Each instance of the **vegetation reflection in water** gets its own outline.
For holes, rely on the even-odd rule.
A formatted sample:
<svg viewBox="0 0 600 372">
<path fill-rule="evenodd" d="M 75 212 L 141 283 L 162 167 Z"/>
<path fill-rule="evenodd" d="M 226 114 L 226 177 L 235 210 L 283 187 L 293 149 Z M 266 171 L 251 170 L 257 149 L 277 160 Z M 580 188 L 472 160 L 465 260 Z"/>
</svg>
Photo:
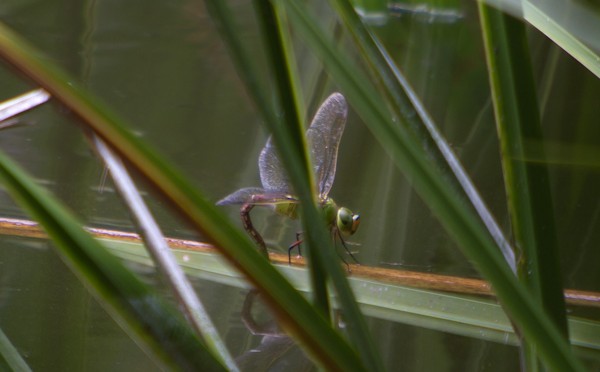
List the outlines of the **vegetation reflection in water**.
<svg viewBox="0 0 600 372">
<path fill-rule="evenodd" d="M 344 97 L 339 93 L 333 93 L 322 103 L 306 133 L 314 173 L 316 177 L 319 195 L 319 203 L 324 213 L 333 238 L 339 238 L 346 251 L 354 258 L 346 246 L 342 236 L 355 234 L 360 222 L 360 217 L 345 207 L 338 207 L 334 201 L 328 195 L 334 182 L 339 144 L 344 130 L 347 116 L 347 105 Z M 216 205 L 242 204 L 240 213 L 244 228 L 253 238 L 263 253 L 267 254 L 266 244 L 263 239 L 253 226 L 249 214 L 253 207 L 259 205 L 272 207 L 277 213 L 293 219 L 297 218 L 298 199 L 294 194 L 276 149 L 270 137 L 265 146 L 261 151 L 258 162 L 262 188 L 254 187 L 242 188 L 218 201 Z M 302 240 L 298 238 L 288 249 L 290 263 L 292 249 L 300 246 Z"/>
</svg>

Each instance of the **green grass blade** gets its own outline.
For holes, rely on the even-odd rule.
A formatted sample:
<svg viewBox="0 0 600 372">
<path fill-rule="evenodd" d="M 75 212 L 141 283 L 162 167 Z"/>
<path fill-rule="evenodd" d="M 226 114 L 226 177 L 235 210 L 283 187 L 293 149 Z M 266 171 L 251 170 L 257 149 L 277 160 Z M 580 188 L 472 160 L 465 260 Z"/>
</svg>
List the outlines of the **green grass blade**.
<svg viewBox="0 0 600 372">
<path fill-rule="evenodd" d="M 224 1 L 214 0 L 206 0 L 205 3 L 210 14 L 217 27 L 220 34 L 228 48 L 230 54 L 239 76 L 257 108 L 265 120 L 265 124 L 271 133 L 291 178 L 292 182 L 296 182 L 295 177 L 303 176 L 305 181 L 309 173 L 306 167 L 307 162 L 293 161 L 289 162 L 289 159 L 298 159 L 296 154 L 304 154 L 303 132 L 293 126 L 279 125 L 280 102 L 273 103 L 267 98 L 273 95 L 264 89 L 260 82 L 261 76 L 255 64 L 251 53 L 247 51 L 240 36 L 244 33 L 236 24 L 234 16 Z M 301 198 L 311 194 L 304 188 L 296 191 Z M 290 112 L 296 112 L 295 108 Z"/>
<path fill-rule="evenodd" d="M 273 75 L 281 106 L 282 118 L 280 125 L 290 128 L 287 132 L 291 137 L 284 138 L 280 135 L 274 134 L 275 139 L 280 137 L 277 142 L 285 146 L 292 145 L 292 141 L 301 143 L 298 152 L 294 152 L 294 159 L 282 159 L 285 165 L 294 162 L 301 162 L 305 171 L 301 174 L 290 174 L 294 189 L 301 196 L 303 209 L 307 208 L 314 208 L 314 202 L 317 198 L 315 188 L 310 186 L 316 184 L 309 165 L 307 147 L 304 137 L 304 129 L 299 119 L 298 109 L 293 98 L 297 95 L 292 86 L 292 74 L 285 55 L 281 31 L 277 22 L 275 10 L 271 2 L 259 0 L 253 1 L 268 57 L 269 69 Z M 326 242 L 307 241 L 309 248 L 307 258 L 310 263 L 311 282 L 313 287 L 312 295 L 315 304 L 325 315 L 330 313 L 329 297 L 327 291 L 327 275 L 323 268 L 322 263 L 318 261 L 318 255 L 311 254 L 314 249 L 328 249 Z M 309 222 L 304 224 L 309 228 L 313 228 Z M 309 238 L 314 234 L 307 234 Z"/>
<path fill-rule="evenodd" d="M 529 1 L 523 1 L 523 9 L 524 17 L 527 21 L 577 60 L 591 72 L 600 79 L 600 55 L 586 45 L 572 33 L 558 22 L 555 17 L 551 16 L 541 8 Z M 560 5 L 560 9 L 555 9 L 560 13 L 565 12 L 564 8 Z M 597 27 L 598 18 L 596 15 L 595 20 Z M 596 38 L 597 43 L 597 34 L 589 37 Z M 577 5 L 573 1 L 571 5 Z"/>
<path fill-rule="evenodd" d="M 313 280 L 317 281 L 315 291 L 319 299 L 318 303 L 325 304 L 328 300 L 325 289 L 324 272 L 331 276 L 338 298 L 338 302 L 343 310 L 350 339 L 370 370 L 381 370 L 381 362 L 374 349 L 374 344 L 370 338 L 366 323 L 357 305 L 350 287 L 333 248 L 330 235 L 325 230 L 322 217 L 315 207 L 310 171 L 306 166 L 307 157 L 303 148 L 298 147 L 299 140 L 304 137 L 303 131 L 298 132 L 297 116 L 293 101 L 294 92 L 291 87 L 289 74 L 280 43 L 279 31 L 275 26 L 274 18 L 270 5 L 258 3 L 258 7 L 267 7 L 262 11 L 264 19 L 263 24 L 273 26 L 263 31 L 272 36 L 265 41 L 272 53 L 270 68 L 274 69 L 280 97 L 287 97 L 287 107 L 281 108 L 288 125 L 280 125 L 276 121 L 270 122 L 271 116 L 265 117 L 266 123 L 272 134 L 291 181 L 301 201 L 301 213 L 305 229 L 304 237 L 311 247 L 318 247 L 310 250 L 313 273 Z M 237 41 L 230 44 L 230 49 L 240 48 L 231 52 L 240 65 L 249 66 L 250 57 L 246 55 L 241 44 Z M 214 14 L 219 18 L 219 24 L 234 27 L 231 14 L 225 10 L 223 5 L 218 5 L 222 12 Z M 238 70 L 240 74 L 248 73 L 258 75 L 246 68 Z M 253 81 L 252 77 L 247 76 L 242 78 L 243 81 Z M 226 34 L 236 34 L 235 29 L 231 29 Z M 324 304 L 320 309 L 326 308 Z"/>
<path fill-rule="evenodd" d="M 220 248 L 225 258 L 251 281 L 261 292 L 265 301 L 271 308 L 284 328 L 323 366 L 330 369 L 363 370 L 362 364 L 356 353 L 328 323 L 257 251 L 247 236 L 234 227 L 227 218 L 174 168 L 126 129 L 122 122 L 95 100 L 49 61 L 41 58 L 39 52 L 34 50 L 28 43 L 0 25 L 0 55 L 17 69 L 42 86 L 99 136 L 153 185 L 156 191 L 168 201 L 193 226 L 202 231 L 208 240 Z"/>
<path fill-rule="evenodd" d="M 277 38 L 269 38 L 270 42 L 265 41 L 266 48 L 273 51 L 280 50 L 277 54 L 270 52 L 273 56 L 271 66 L 277 81 L 285 80 L 277 84 L 280 86 L 279 95 L 284 102 L 289 101 L 283 105 L 294 109 L 296 117 L 294 123 L 290 122 L 291 115 L 284 115 L 285 122 L 289 125 L 297 125 L 300 129 L 300 136 L 305 147 L 301 159 L 310 159 L 304 134 L 306 127 L 302 124 L 308 122 L 304 108 L 304 103 L 300 78 L 300 73 L 297 65 L 292 38 L 289 32 L 289 25 L 285 11 L 282 7 L 274 7 L 272 2 L 255 1 L 256 6 L 273 9 L 262 11 L 273 19 L 269 22 L 261 21 L 265 26 L 270 24 L 270 27 L 263 27 L 263 35 L 278 35 Z M 313 302 L 325 314 L 330 314 L 329 297 L 327 283 L 328 276 L 321 263 L 317 261 L 320 256 L 312 254 L 312 249 L 310 249 L 306 258 L 311 262 L 309 267 L 311 276 Z M 308 187 L 311 197 L 307 202 L 317 200 L 314 175 L 309 161 L 306 165 L 308 170 L 306 178 L 293 177 L 305 184 L 296 186 L 297 188 Z M 307 241 L 307 246 L 316 249 L 330 249 L 326 246 L 330 243 L 330 239 L 324 242 L 315 242 Z M 322 228 L 317 221 L 303 220 L 306 229 Z M 279 46 L 268 47 L 277 42 Z M 275 66 L 286 66 L 285 70 Z M 318 99 L 324 95 L 317 95 Z M 314 225 L 309 228 L 309 224 Z"/>
<path fill-rule="evenodd" d="M 518 345 L 519 339 L 514 333 L 512 324 L 501 307 L 494 299 L 475 297 L 462 287 L 464 278 L 445 276 L 424 279 L 421 272 L 403 272 L 412 286 L 396 282 L 392 278 L 398 275 L 398 270 L 391 270 L 389 277 L 381 280 L 355 273 L 349 280 L 363 311 L 370 316 L 394 322 L 409 324 L 434 330 L 503 344 Z M 224 264 L 217 254 L 207 251 L 196 251 L 187 249 L 175 250 L 174 254 L 189 275 L 223 284 L 240 288 L 245 288 L 245 281 L 233 270 Z M 570 339 L 572 345 L 586 349 L 600 351 L 600 322 L 576 317 L 569 317 Z M 153 264 L 140 243 L 124 242 L 108 238 L 99 238 L 105 246 L 121 258 L 145 265 Z M 308 292 L 310 285 L 304 269 L 283 263 L 275 265 L 298 290 Z M 445 286 L 450 285 L 457 293 L 450 293 L 432 289 L 423 289 L 412 287 L 424 284 L 423 279 L 432 284 L 432 280 Z M 595 293 L 595 301 L 587 302 L 585 306 L 597 308 L 599 304 Z M 438 276 L 434 274 L 423 274 L 427 276 Z M 415 276 L 421 278 L 415 281 Z"/>
<path fill-rule="evenodd" d="M 447 190 L 445 181 L 434 165 L 428 162 L 428 157 L 422 148 L 417 147 L 413 136 L 403 131 L 391 121 L 383 100 L 374 90 L 366 77 L 352 65 L 315 24 L 310 15 L 298 1 L 285 2 L 290 13 L 290 18 L 305 41 L 310 44 L 360 115 L 400 169 L 413 181 L 415 188 L 437 216 L 465 253 L 476 265 L 481 272 L 492 284 L 501 302 L 519 327 L 539 348 L 541 354 L 548 364 L 560 369 L 573 370 L 583 370 L 579 361 L 573 357 L 568 345 L 548 318 L 529 296 L 522 285 L 518 282 L 482 224 L 454 193 Z"/>
<path fill-rule="evenodd" d="M 598 37 L 600 30 L 600 18 L 592 6 L 580 1 L 543 2 L 535 1 L 481 0 L 485 3 L 526 21 L 564 50 L 596 76 L 600 78 L 600 44 Z"/>
<path fill-rule="evenodd" d="M 301 124 L 308 123 L 309 118 L 307 118 L 306 105 L 303 93 L 303 77 L 301 74 L 301 69 L 298 65 L 299 60 L 299 56 L 295 50 L 295 45 L 293 41 L 293 37 L 290 33 L 289 23 L 287 19 L 287 15 L 285 11 L 282 7 L 278 6 L 274 8 L 277 24 L 277 28 L 282 49 L 284 62 L 287 66 L 287 70 L 290 72 L 288 77 L 290 81 L 289 83 L 291 87 L 290 92 L 292 96 L 285 99 L 293 99 L 297 108 L 298 122 Z M 324 92 L 320 92 L 323 93 L 317 96 L 319 99 L 326 96 Z M 307 127 L 302 126 L 304 130 Z M 318 95 L 314 93 L 312 96 Z M 312 172 L 308 173 L 312 176 Z"/>
<path fill-rule="evenodd" d="M 171 366 L 187 369 L 225 370 L 224 368 L 199 340 L 179 314 L 165 303 L 87 233 L 81 228 L 81 224 L 54 200 L 33 182 L 30 178 L 2 153 L 0 153 L 0 179 L 10 193 L 44 228 L 52 238 L 62 258 L 71 268 L 105 304 L 109 304 L 108 310 L 119 319 L 121 323 L 142 342 L 151 353 Z"/>
<path fill-rule="evenodd" d="M 542 133 L 525 29 L 521 22 L 490 7 L 480 3 L 480 12 L 497 126 L 501 148 L 501 156 L 513 231 L 517 246 L 522 250 L 519 265 L 519 276 L 523 279 L 555 324 L 566 337 L 568 333 L 567 327 L 554 219 L 554 212 L 547 169 L 544 163 L 533 164 L 524 162 L 525 140 L 542 139 Z"/>
<path fill-rule="evenodd" d="M 519 341 L 513 330 L 511 322 L 497 302 L 491 299 L 475 297 L 471 294 L 461 292 L 462 278 L 442 276 L 434 280 L 438 283 L 451 286 L 458 293 L 450 293 L 429 289 L 419 289 L 393 282 L 393 277 L 399 273 L 396 269 L 389 277 L 379 280 L 356 273 L 349 279 L 362 310 L 370 316 L 395 322 L 409 324 L 430 329 L 503 344 L 518 345 Z M 235 287 L 244 288 L 246 283 L 236 272 L 223 263 L 217 254 L 207 251 L 198 251 L 183 249 L 173 252 L 189 275 Z M 569 317 L 570 339 L 572 345 L 592 350 L 600 351 L 600 322 L 574 317 Z M 100 238 L 104 245 L 121 258 L 145 265 L 153 264 L 140 243 L 124 242 L 108 238 Z M 308 292 L 310 288 L 305 270 L 285 263 L 275 265 L 298 290 Z M 417 282 L 414 277 L 423 273 L 410 272 L 402 274 L 408 276 L 413 285 Z M 600 305 L 597 300 L 584 305 L 598 308 Z"/>
<path fill-rule="evenodd" d="M 562 291 L 558 248 L 554 220 L 554 213 L 547 170 L 544 163 L 532 164 L 522 161 L 526 139 L 541 139 L 542 135 L 537 102 L 524 26 L 517 20 L 479 2 L 479 9 L 485 45 L 489 76 L 501 149 L 501 157 L 508 203 L 516 245 L 520 250 L 518 268 L 518 274 L 564 336 L 568 337 L 564 298 Z M 529 370 L 538 370 L 535 347 L 524 337 L 522 347 L 522 357 Z"/>
<path fill-rule="evenodd" d="M 509 264 L 512 270 L 516 272 L 516 267 L 513 249 L 486 204 L 450 146 L 419 99 L 416 93 L 376 36 L 370 31 L 359 17 L 348 0 L 329 0 L 338 12 L 346 27 L 351 33 L 355 42 L 359 47 L 364 58 L 369 64 L 371 74 L 376 77 L 389 100 L 391 108 L 396 116 L 403 119 L 400 124 L 416 136 L 424 148 L 428 148 L 430 156 L 434 158 L 437 165 L 447 175 L 448 187 L 452 187 L 459 194 L 464 194 L 475 209 Z"/>
<path fill-rule="evenodd" d="M 368 329 L 343 271 L 340 267 L 338 258 L 332 253 L 335 252 L 330 235 L 325 231 L 320 214 L 316 209 L 313 201 L 315 201 L 313 177 L 300 175 L 290 175 L 295 190 L 305 190 L 314 194 L 302 197 L 301 212 L 305 229 L 304 235 L 310 249 L 308 257 L 310 263 L 311 283 L 316 306 L 326 314 L 329 314 L 329 297 L 327 291 L 327 274 L 331 274 L 334 287 L 338 295 L 337 300 L 343 313 L 350 339 L 356 349 L 361 351 L 360 354 L 367 368 L 373 371 L 382 369 L 382 363 L 374 348 Z M 293 98 L 294 94 L 291 84 L 290 71 L 285 67 L 286 63 L 279 36 L 281 31 L 276 26 L 275 15 L 270 3 L 259 1 L 257 7 L 262 8 L 261 17 L 267 46 L 270 53 L 272 62 L 270 67 L 274 72 L 280 96 L 284 104 L 282 111 L 285 125 L 292 126 L 302 129 L 298 120 Z M 301 158 L 307 158 L 306 150 Z M 304 137 L 301 129 L 299 136 Z M 309 166 L 308 175 L 312 173 Z"/>
<path fill-rule="evenodd" d="M 17 349 L 11 342 L 4 332 L 0 328 L 0 370 L 14 371 L 19 372 L 28 372 L 32 370 L 27 364 L 23 358 L 19 353 Z"/>
<path fill-rule="evenodd" d="M 131 217 L 138 231 L 143 238 L 147 249 L 155 261 L 158 271 L 162 275 L 162 279 L 168 284 L 178 302 L 179 307 L 192 327 L 212 352 L 229 371 L 239 372 L 238 367 L 207 312 L 205 307 L 196 294 L 192 285 L 185 276 L 182 269 L 177 264 L 164 236 L 152 214 L 143 200 L 138 188 L 121 160 L 110 150 L 106 144 L 94 135 L 89 135 L 88 139 L 110 174 L 114 184 L 123 202 L 129 210 Z"/>
</svg>

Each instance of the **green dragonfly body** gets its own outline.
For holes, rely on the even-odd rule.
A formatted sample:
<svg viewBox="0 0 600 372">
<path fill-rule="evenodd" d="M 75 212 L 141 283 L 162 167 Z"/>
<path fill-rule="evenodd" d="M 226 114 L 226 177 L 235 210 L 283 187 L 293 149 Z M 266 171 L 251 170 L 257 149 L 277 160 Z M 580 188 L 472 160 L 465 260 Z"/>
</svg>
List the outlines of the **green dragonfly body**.
<svg viewBox="0 0 600 372">
<path fill-rule="evenodd" d="M 328 195 L 333 183 L 335 176 L 339 143 L 345 127 L 347 112 L 347 107 L 345 99 L 340 93 L 333 93 L 322 103 L 306 133 L 311 159 L 319 194 L 319 203 L 324 212 L 329 227 L 333 237 L 338 237 L 347 250 L 342 235 L 351 235 L 355 233 L 360 223 L 360 216 L 343 207 L 338 207 Z M 240 213 L 244 227 L 256 242 L 266 255 L 266 246 L 263 239 L 253 226 L 249 214 L 254 206 L 270 206 L 279 214 L 293 219 L 297 218 L 298 199 L 294 194 L 276 150 L 270 138 L 259 155 L 259 168 L 262 188 L 254 187 L 240 189 L 217 202 L 217 205 L 242 204 Z M 300 239 L 289 248 L 290 255 L 292 249 L 300 244 Z"/>
</svg>

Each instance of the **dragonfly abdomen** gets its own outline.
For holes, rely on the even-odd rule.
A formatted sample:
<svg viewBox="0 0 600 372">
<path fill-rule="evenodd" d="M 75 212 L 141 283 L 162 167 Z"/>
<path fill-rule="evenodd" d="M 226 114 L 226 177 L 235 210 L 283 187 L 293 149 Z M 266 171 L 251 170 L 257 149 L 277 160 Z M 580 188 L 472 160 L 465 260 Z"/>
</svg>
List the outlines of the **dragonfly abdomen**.
<svg viewBox="0 0 600 372">
<path fill-rule="evenodd" d="M 254 227 L 251 221 L 250 212 L 255 205 L 247 203 L 243 204 L 240 210 L 240 214 L 243 226 L 257 244 L 259 248 L 259 250 L 264 256 L 268 258 L 268 253 L 266 245 L 262 237 Z"/>
</svg>

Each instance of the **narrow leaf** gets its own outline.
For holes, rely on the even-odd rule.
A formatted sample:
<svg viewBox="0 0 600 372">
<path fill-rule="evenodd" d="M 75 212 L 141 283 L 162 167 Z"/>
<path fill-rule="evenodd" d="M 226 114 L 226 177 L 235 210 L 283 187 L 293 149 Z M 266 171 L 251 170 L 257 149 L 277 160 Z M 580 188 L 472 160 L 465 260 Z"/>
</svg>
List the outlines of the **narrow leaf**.
<svg viewBox="0 0 600 372">
<path fill-rule="evenodd" d="M 327 322 L 256 250 L 249 238 L 232 225 L 230 221 L 215 207 L 214 203 L 200 194 L 197 187 L 192 185 L 170 164 L 135 137 L 119 119 L 82 89 L 72 79 L 46 59 L 40 59 L 41 53 L 35 50 L 24 40 L 0 24 L 0 55 L 28 77 L 44 87 L 56 99 L 68 108 L 80 119 L 82 124 L 90 128 L 153 185 L 156 191 L 167 200 L 192 226 L 202 231 L 208 240 L 218 246 L 226 259 L 250 280 L 261 293 L 287 332 L 294 336 L 309 353 L 323 366 L 330 369 L 363 370 L 363 366 L 357 354 Z"/>
<path fill-rule="evenodd" d="M 363 119 L 397 165 L 414 183 L 415 188 L 431 208 L 465 253 L 476 265 L 481 272 L 492 284 L 502 304 L 518 326 L 536 345 L 547 362 L 557 368 L 576 370 L 582 370 L 579 361 L 573 357 L 568 345 L 561 337 L 559 332 L 516 279 L 503 257 L 482 224 L 454 193 L 448 190 L 444 179 L 429 160 L 427 153 L 416 145 L 418 141 L 393 123 L 381 97 L 372 87 L 369 81 L 329 39 L 315 24 L 312 18 L 299 1 L 284 2 L 290 14 L 290 18 L 306 42 L 310 44 Z"/>
<path fill-rule="evenodd" d="M 2 153 L 0 153 L 0 180 L 15 199 L 37 219 L 52 238 L 58 251 L 63 259 L 68 265 L 107 306 L 107 310 L 132 334 L 154 355 L 170 365 L 186 369 L 224 370 L 223 366 L 212 356 L 198 339 L 178 313 L 159 298 L 156 294 L 140 281 L 113 256 L 86 232 L 81 228 L 81 224 L 68 212 L 33 182 L 30 178 Z"/>
</svg>

